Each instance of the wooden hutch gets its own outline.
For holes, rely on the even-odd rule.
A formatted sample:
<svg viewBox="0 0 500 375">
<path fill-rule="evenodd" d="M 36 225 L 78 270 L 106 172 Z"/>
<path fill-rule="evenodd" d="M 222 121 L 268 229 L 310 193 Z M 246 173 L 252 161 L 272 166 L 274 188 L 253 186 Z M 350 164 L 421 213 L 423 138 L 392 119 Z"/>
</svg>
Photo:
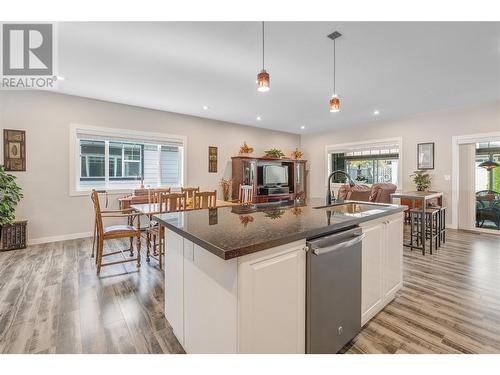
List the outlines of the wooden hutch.
<svg viewBox="0 0 500 375">
<path fill-rule="evenodd" d="M 240 185 L 252 185 L 254 190 L 254 203 L 262 203 L 286 200 L 291 200 L 306 197 L 306 160 L 280 159 L 262 157 L 262 158 L 243 156 L 232 157 L 232 199 L 238 199 Z M 263 168 L 270 165 L 282 166 L 287 169 L 288 181 L 286 185 L 282 184 L 287 192 L 273 193 L 267 192 L 263 181 Z"/>
</svg>

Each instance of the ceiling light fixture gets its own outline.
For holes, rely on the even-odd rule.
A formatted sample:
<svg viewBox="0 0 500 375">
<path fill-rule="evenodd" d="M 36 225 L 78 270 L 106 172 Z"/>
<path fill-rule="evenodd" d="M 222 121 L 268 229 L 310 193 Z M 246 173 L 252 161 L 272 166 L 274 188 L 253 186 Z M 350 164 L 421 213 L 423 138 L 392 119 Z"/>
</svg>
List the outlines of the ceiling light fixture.
<svg viewBox="0 0 500 375">
<path fill-rule="evenodd" d="M 333 94 L 330 100 L 330 112 L 339 112 L 340 110 L 340 99 L 336 91 L 336 39 L 342 35 L 342 34 L 337 31 L 334 31 L 334 32 L 328 35 L 328 38 L 332 39 L 334 43 L 333 54 Z"/>
<path fill-rule="evenodd" d="M 262 120 L 261 116 L 258 116 L 256 117 L 257 121 L 261 121 Z"/>
<path fill-rule="evenodd" d="M 496 168 L 499 167 L 499 164 L 493 161 L 490 155 L 490 159 L 479 164 L 479 167 L 481 167 L 487 170 L 487 171 L 491 171 Z"/>
<path fill-rule="evenodd" d="M 380 113 L 380 111 L 378 110 L 374 110 L 373 114 L 375 115 L 379 115 Z"/>
<path fill-rule="evenodd" d="M 303 125 L 299 127 L 301 128 L 299 129 L 303 130 L 307 127 L 304 125 Z"/>
<path fill-rule="evenodd" d="M 209 106 L 205 105 L 204 104 L 202 108 L 204 109 L 202 110 L 208 110 L 209 108 Z"/>
<path fill-rule="evenodd" d="M 265 67 L 265 36 L 264 21 L 262 21 L 262 69 L 259 74 L 258 72 L 257 79 L 257 90 L 260 92 L 265 92 L 269 91 L 270 87 L 270 77 L 268 73 L 266 72 Z"/>
</svg>

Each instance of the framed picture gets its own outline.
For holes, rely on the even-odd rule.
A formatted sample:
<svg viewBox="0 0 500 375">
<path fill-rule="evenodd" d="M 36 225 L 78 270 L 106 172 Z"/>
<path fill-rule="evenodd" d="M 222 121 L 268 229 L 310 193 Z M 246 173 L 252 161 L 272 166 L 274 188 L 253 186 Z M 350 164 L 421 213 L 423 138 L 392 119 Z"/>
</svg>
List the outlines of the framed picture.
<svg viewBox="0 0 500 375">
<path fill-rule="evenodd" d="M 217 151 L 217 147 L 213 146 L 209 146 L 208 158 L 209 164 L 208 172 L 211 173 L 216 173 L 217 171 L 217 164 L 218 160 Z"/>
<path fill-rule="evenodd" d="M 4 129 L 3 135 L 4 137 L 4 166 L 6 171 L 26 171 L 26 153 L 25 146 L 26 140 L 25 131 L 20 130 L 16 130 Z"/>
<path fill-rule="evenodd" d="M 434 169 L 434 143 L 421 143 L 417 145 L 417 169 L 422 170 L 427 170 Z"/>
</svg>

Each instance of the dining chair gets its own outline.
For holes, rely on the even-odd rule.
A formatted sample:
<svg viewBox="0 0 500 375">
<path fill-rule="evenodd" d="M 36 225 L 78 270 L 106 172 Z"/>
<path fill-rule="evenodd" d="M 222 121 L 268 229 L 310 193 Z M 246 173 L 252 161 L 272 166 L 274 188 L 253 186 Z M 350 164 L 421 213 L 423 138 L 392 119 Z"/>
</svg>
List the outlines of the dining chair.
<svg viewBox="0 0 500 375">
<path fill-rule="evenodd" d="M 140 267 L 141 253 L 141 238 L 139 213 L 135 213 L 130 210 L 112 210 L 102 211 L 100 205 L 98 192 L 92 189 L 91 198 L 94 206 L 95 214 L 95 220 L 97 228 L 97 246 L 96 257 L 97 275 L 99 275 L 102 267 L 112 265 L 134 261 L 137 261 L 137 267 Z M 104 253 L 104 241 L 114 239 L 121 239 L 124 238 L 129 238 L 130 242 L 130 258 L 124 254 L 124 250 L 120 250 L 107 253 Z M 130 218 L 137 217 L 137 229 L 129 225 L 115 225 L 104 227 L 103 222 L 103 218 Z M 107 263 L 103 263 L 103 257 L 121 253 L 123 260 L 112 261 Z M 132 258 L 134 253 L 133 244 L 134 237 L 137 241 L 137 256 Z"/>
<path fill-rule="evenodd" d="M 148 197 L 148 202 L 146 203 L 153 204 L 159 204 L 161 200 L 161 196 L 165 194 L 169 194 L 172 190 L 169 188 L 156 188 L 154 189 L 150 189 L 150 190 L 147 195 Z"/>
<path fill-rule="evenodd" d="M 216 197 L 217 193 L 218 192 L 215 191 L 211 192 L 196 192 L 194 193 L 193 204 L 193 209 L 200 209 L 215 208 L 216 206 Z"/>
<path fill-rule="evenodd" d="M 188 206 L 192 206 L 193 204 L 194 193 L 197 192 L 201 191 L 200 190 L 199 186 L 197 187 L 185 187 L 187 188 L 181 187 L 181 193 L 186 193 L 186 201 Z"/>
<path fill-rule="evenodd" d="M 159 262 L 159 268 L 163 270 L 163 256 L 165 253 L 165 231 L 164 227 L 152 219 L 149 226 L 146 230 L 146 260 L 149 264 L 151 257 Z M 186 193 L 173 193 L 157 192 L 158 201 L 154 203 L 158 203 L 158 213 L 178 212 L 185 209 L 186 205 Z"/>
<path fill-rule="evenodd" d="M 97 236 L 97 220 L 95 220 L 94 223 L 93 238 L 93 242 L 92 249 L 91 258 L 94 258 L 95 253 L 95 249 Z M 107 211 L 109 201 L 108 198 L 108 194 L 106 190 L 96 190 L 96 191 L 98 195 L 98 200 L 102 194 L 105 198 L 105 208 Z"/>
<path fill-rule="evenodd" d="M 253 186 L 251 185 L 240 185 L 239 188 L 239 194 L 238 199 L 239 203 L 244 204 L 248 204 L 253 203 Z"/>
</svg>

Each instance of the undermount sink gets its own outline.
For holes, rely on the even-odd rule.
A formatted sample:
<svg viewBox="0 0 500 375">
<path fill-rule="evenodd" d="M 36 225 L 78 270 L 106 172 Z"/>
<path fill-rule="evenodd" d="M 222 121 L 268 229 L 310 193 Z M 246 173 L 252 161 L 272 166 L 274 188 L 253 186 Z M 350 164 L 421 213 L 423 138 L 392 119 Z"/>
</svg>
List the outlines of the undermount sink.
<svg viewBox="0 0 500 375">
<path fill-rule="evenodd" d="M 315 209 L 319 209 L 346 214 L 358 214 L 376 210 L 377 212 L 380 211 L 380 206 L 376 205 L 357 203 L 349 202 L 351 203 L 346 203 L 336 204 L 318 207 L 315 207 Z"/>
</svg>

